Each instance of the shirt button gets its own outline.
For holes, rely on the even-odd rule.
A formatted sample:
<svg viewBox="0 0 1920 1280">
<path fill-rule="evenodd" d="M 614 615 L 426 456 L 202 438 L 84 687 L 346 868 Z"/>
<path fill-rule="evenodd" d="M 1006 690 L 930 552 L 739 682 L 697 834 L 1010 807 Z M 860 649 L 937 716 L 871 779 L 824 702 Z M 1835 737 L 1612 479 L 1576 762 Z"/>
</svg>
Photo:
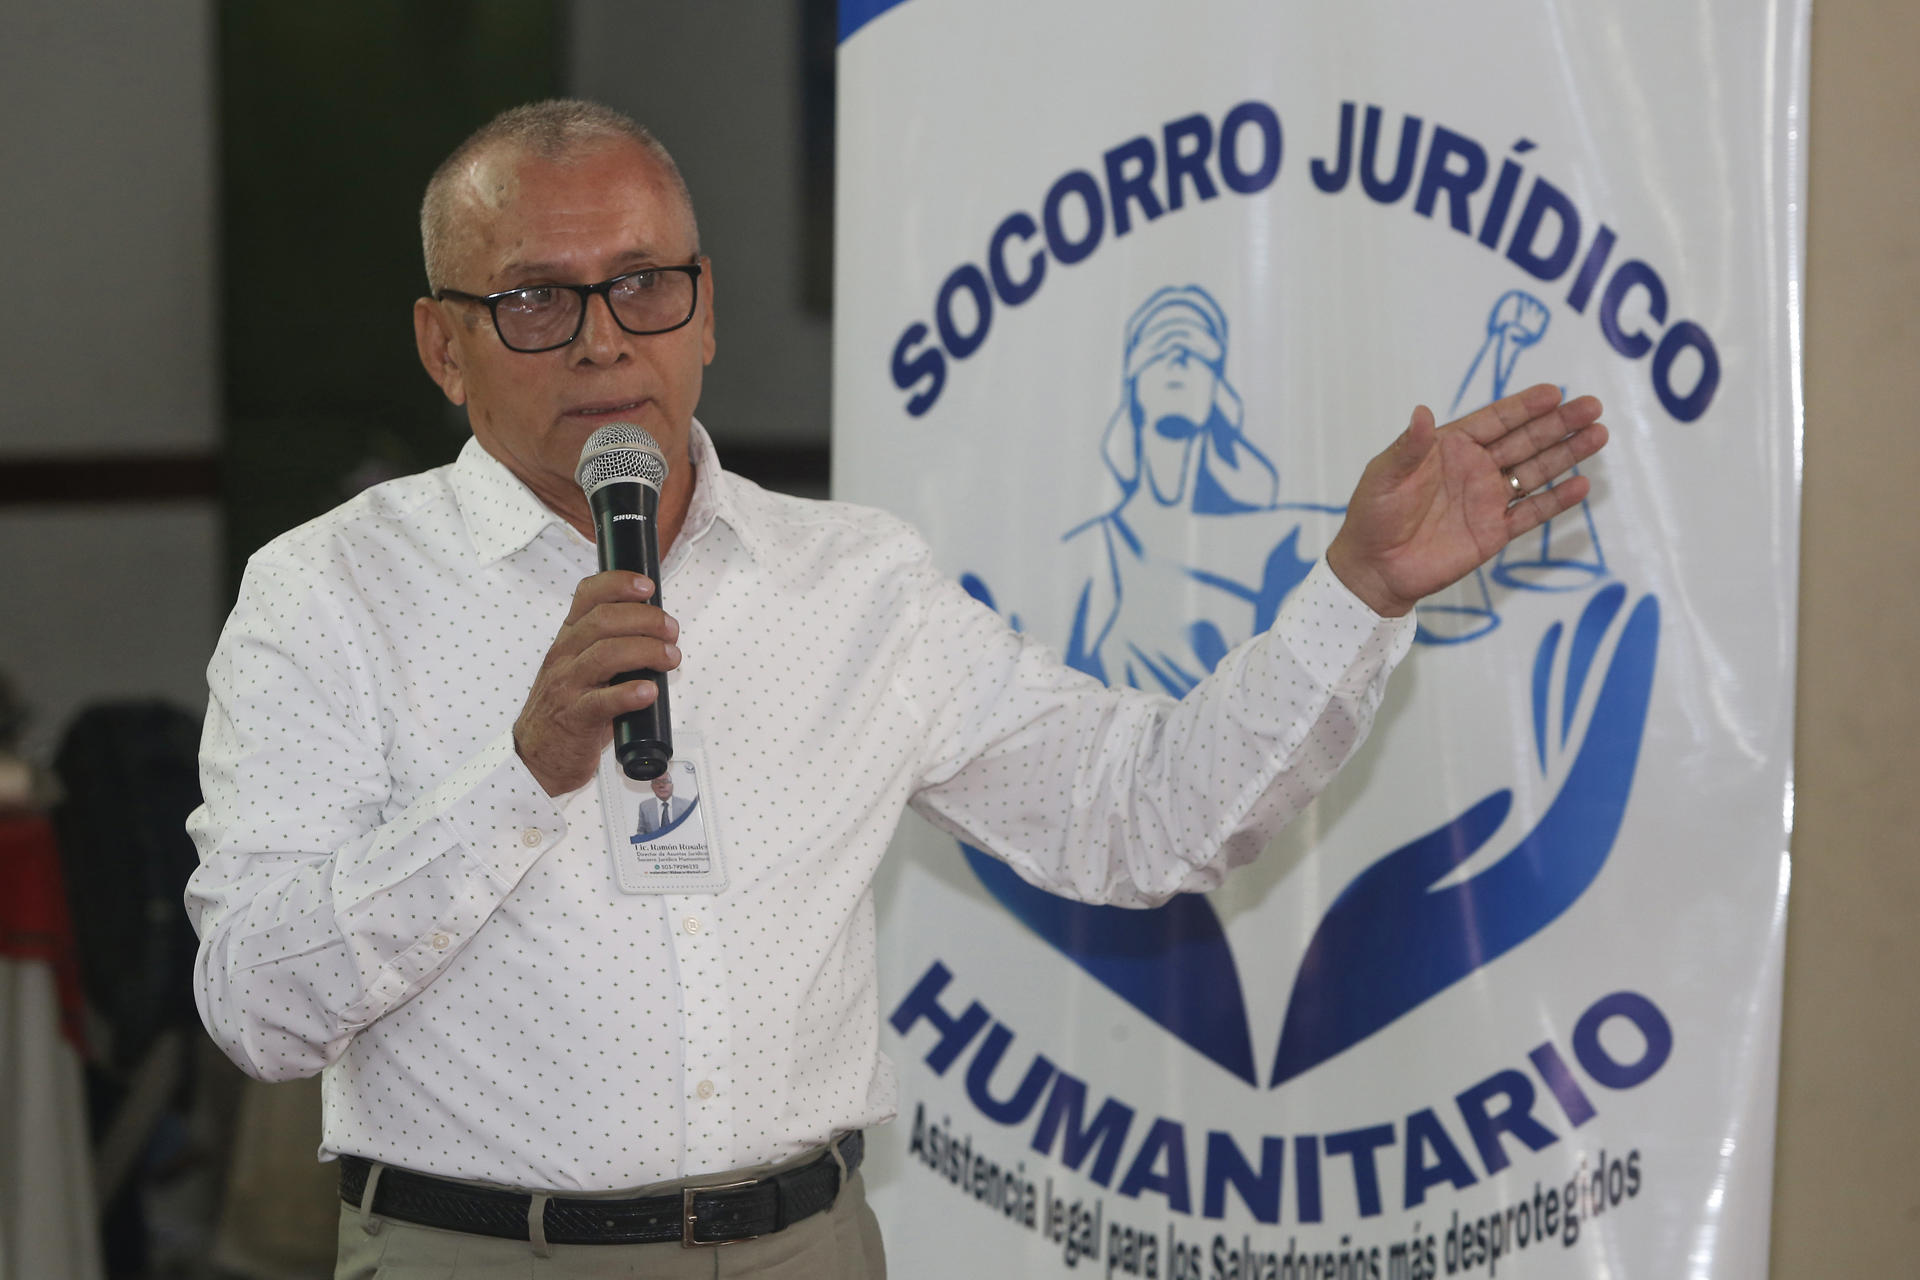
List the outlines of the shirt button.
<svg viewBox="0 0 1920 1280">
<path fill-rule="evenodd" d="M 689 915 L 683 918 L 683 931 L 690 935 L 697 935 L 702 932 L 704 925 L 701 919 L 694 915 Z"/>
<path fill-rule="evenodd" d="M 526 847 L 531 848 L 539 846 L 544 838 L 543 832 L 538 827 L 526 827 L 521 834 L 521 841 Z"/>
<path fill-rule="evenodd" d="M 696 1085 L 695 1093 L 700 1100 L 710 1100 L 715 1094 L 715 1087 L 711 1081 L 703 1080 Z"/>
<path fill-rule="evenodd" d="M 431 936 L 430 942 L 433 948 L 437 950 L 445 950 L 450 944 L 450 936 L 444 933 L 436 933 Z"/>
</svg>

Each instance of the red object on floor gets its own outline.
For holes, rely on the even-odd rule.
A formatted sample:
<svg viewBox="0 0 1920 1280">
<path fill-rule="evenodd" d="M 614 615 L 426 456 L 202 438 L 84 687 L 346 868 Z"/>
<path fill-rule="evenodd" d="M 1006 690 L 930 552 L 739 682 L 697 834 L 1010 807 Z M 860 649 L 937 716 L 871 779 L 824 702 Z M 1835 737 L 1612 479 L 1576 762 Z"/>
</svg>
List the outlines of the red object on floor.
<svg viewBox="0 0 1920 1280">
<path fill-rule="evenodd" d="M 83 996 L 72 927 L 53 827 L 47 819 L 37 814 L 0 815 L 0 957 L 47 962 L 53 972 L 60 1003 L 62 1035 L 84 1058 L 85 1054 Z"/>
</svg>

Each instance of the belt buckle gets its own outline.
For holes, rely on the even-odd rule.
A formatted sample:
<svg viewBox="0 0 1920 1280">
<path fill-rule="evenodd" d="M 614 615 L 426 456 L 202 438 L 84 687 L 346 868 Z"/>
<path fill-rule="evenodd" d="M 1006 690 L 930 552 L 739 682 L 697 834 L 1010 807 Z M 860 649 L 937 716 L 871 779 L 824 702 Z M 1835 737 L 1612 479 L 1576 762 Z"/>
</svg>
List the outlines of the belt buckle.
<svg viewBox="0 0 1920 1280">
<path fill-rule="evenodd" d="M 683 1248 L 721 1247 L 744 1242 L 758 1237 L 749 1236 L 731 1240 L 701 1240 L 695 1235 L 697 1219 L 694 1207 L 694 1200 L 697 1195 L 751 1187 L 757 1185 L 758 1179 L 750 1179 L 729 1183 L 682 1188 L 682 1224 L 681 1241 Z"/>
</svg>

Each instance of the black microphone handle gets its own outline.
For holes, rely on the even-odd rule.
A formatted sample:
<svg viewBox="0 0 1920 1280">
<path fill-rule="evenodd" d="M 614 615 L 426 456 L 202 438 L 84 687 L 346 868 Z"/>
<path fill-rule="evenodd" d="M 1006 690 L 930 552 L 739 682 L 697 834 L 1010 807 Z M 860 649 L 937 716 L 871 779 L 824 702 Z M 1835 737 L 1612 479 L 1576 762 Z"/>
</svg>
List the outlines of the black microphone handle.
<svg viewBox="0 0 1920 1280">
<path fill-rule="evenodd" d="M 600 569 L 644 573 L 656 586 L 649 603 L 661 605 L 657 526 L 658 492 L 639 480 L 617 480 L 603 484 L 590 497 Z M 667 679 L 664 672 L 644 669 L 616 673 L 609 684 L 649 679 L 658 691 L 654 703 L 643 709 L 619 713 L 613 720 L 615 755 L 626 775 L 642 782 L 663 775 L 672 756 Z"/>
</svg>

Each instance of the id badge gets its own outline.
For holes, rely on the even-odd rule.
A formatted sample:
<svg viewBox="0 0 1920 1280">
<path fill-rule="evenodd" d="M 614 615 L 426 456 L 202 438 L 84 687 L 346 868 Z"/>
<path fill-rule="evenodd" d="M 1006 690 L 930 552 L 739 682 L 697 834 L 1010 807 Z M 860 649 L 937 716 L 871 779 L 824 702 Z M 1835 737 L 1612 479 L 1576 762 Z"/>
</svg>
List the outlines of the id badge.
<svg viewBox="0 0 1920 1280">
<path fill-rule="evenodd" d="M 705 785 L 712 777 L 698 737 L 676 730 L 675 753 L 664 775 L 649 782 L 632 780 L 618 765 L 610 747 L 603 755 L 598 773 L 604 822 L 618 886 L 629 894 L 718 893 L 727 885 L 713 794 Z"/>
</svg>

